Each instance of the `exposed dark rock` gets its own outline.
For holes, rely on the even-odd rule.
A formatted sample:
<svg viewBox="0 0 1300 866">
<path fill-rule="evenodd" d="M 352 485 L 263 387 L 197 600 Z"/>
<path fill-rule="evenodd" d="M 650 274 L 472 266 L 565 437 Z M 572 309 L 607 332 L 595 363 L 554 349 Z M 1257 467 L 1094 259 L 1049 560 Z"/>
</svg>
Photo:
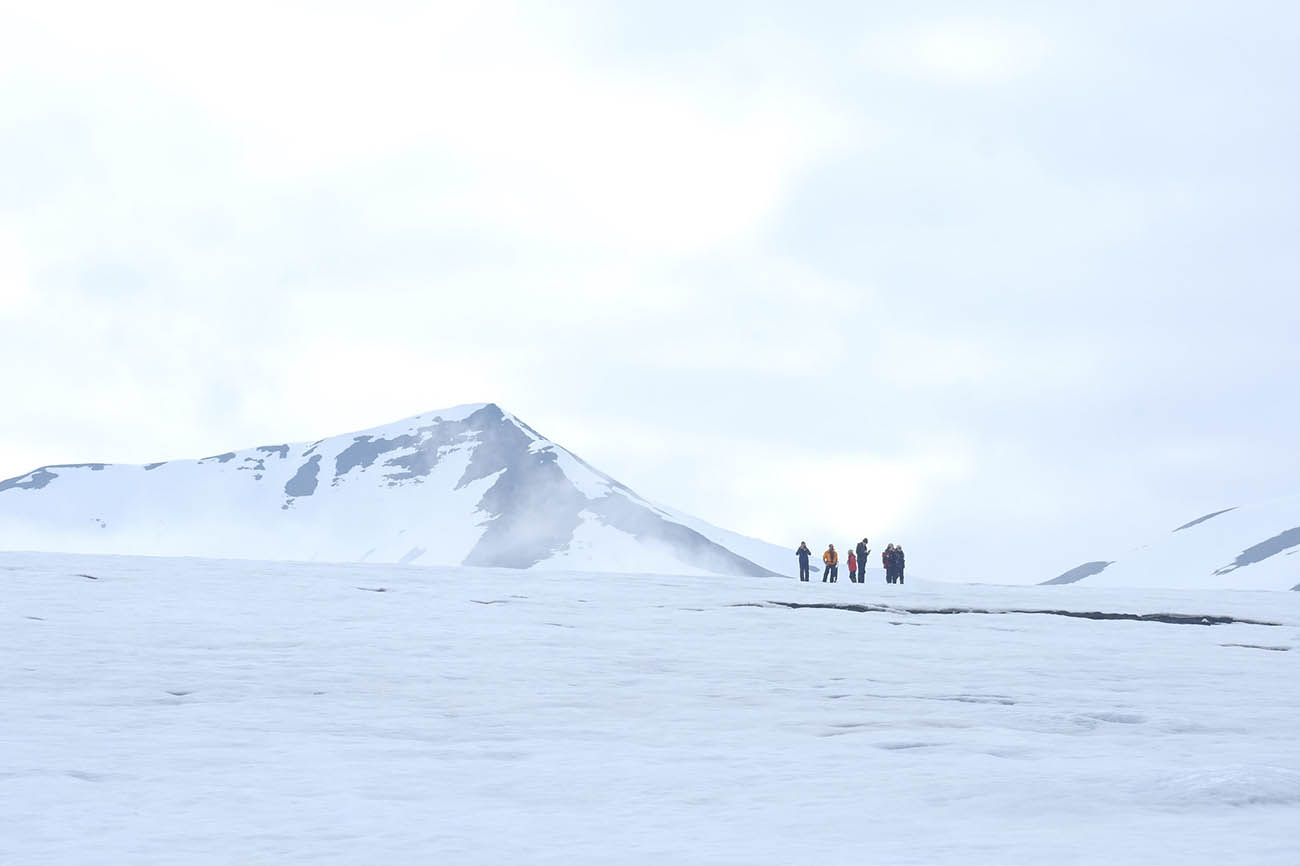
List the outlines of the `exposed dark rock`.
<svg viewBox="0 0 1300 866">
<path fill-rule="evenodd" d="M 0 481 L 0 492 L 11 489 L 24 489 L 37 490 L 42 489 L 58 477 L 57 473 L 50 472 L 45 468 L 40 468 L 24 475 Z"/>
<path fill-rule="evenodd" d="M 27 489 L 36 490 L 43 489 L 52 481 L 59 477 L 59 473 L 49 471 L 56 469 L 78 469 L 87 468 L 93 471 L 103 471 L 108 464 L 102 463 L 80 463 L 76 464 L 54 464 L 41 467 L 24 475 L 11 478 L 0 482 L 0 492 L 10 489 Z"/>
<path fill-rule="evenodd" d="M 228 462 L 236 456 L 235 452 L 228 452 L 226 453 L 204 458 L 199 461 L 201 463 L 211 460 L 216 460 L 221 463 L 225 463 Z"/>
<path fill-rule="evenodd" d="M 1101 572 L 1114 562 L 1106 561 L 1093 561 L 1077 566 L 1050 580 L 1044 582 L 1040 585 L 1062 585 L 1074 583 Z"/>
<path fill-rule="evenodd" d="M 399 559 L 398 564 L 405 565 L 410 563 L 416 560 L 427 552 L 425 548 L 417 546 L 409 550 Z"/>
<path fill-rule="evenodd" d="M 507 464 L 491 469 L 487 460 L 472 460 L 460 484 L 504 470 L 479 501 L 479 508 L 492 516 L 478 542 L 463 562 L 467 565 L 527 568 L 565 548 L 581 520 L 580 514 L 587 504 L 587 498 L 576 490 L 557 464 L 554 452 L 528 453 L 526 448 L 521 451 L 505 452 L 497 456 Z M 488 454 L 494 453 L 489 443 Z"/>
<path fill-rule="evenodd" d="M 1202 516 L 1187 523 L 1173 530 L 1173 532 L 1181 531 L 1192 527 L 1226 513 L 1236 510 L 1236 507 L 1231 507 Z"/>
<path fill-rule="evenodd" d="M 318 477 L 321 455 L 315 455 L 308 462 L 303 464 L 296 473 L 284 486 L 284 490 L 287 496 L 292 497 L 310 496 L 315 492 L 318 482 Z"/>
<path fill-rule="evenodd" d="M 1294 547 L 1300 546 L 1300 526 L 1285 531 L 1264 541 L 1250 547 L 1237 556 L 1233 563 L 1215 571 L 1215 575 L 1223 575 L 1242 567 L 1256 563 Z"/>
<path fill-rule="evenodd" d="M 419 441 L 419 436 L 409 434 L 389 439 L 376 439 L 369 435 L 355 436 L 353 443 L 338 454 L 335 459 L 336 466 L 335 473 L 336 478 L 344 475 L 355 467 L 369 468 L 380 454 L 399 449 L 414 447 Z"/>
<path fill-rule="evenodd" d="M 148 464 L 143 467 L 145 471 L 151 471 L 164 465 L 166 465 L 167 461 L 152 463 Z"/>
<path fill-rule="evenodd" d="M 271 446 L 259 446 L 256 450 L 269 454 L 278 454 L 281 459 L 287 459 L 289 448 L 290 447 L 286 444 Z"/>
</svg>

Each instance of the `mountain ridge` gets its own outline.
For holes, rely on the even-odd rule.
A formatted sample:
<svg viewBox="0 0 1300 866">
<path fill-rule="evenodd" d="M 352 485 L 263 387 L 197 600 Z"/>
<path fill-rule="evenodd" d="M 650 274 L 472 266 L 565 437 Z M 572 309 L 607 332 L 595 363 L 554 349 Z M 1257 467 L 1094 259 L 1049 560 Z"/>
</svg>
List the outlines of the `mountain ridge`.
<svg viewBox="0 0 1300 866">
<path fill-rule="evenodd" d="M 1300 497 L 1284 497 L 1263 502 L 1220 509 L 1197 517 L 1121 557 L 1100 559 L 1077 566 L 1042 584 L 1047 585 L 1086 582 L 1088 586 L 1112 585 L 1157 586 L 1204 589 L 1217 588 L 1300 590 Z"/>
<path fill-rule="evenodd" d="M 524 569 L 549 566 L 604 571 L 684 571 L 701 573 L 775 575 L 784 564 L 783 549 L 728 532 L 650 502 L 493 403 L 470 403 L 316 441 L 256 446 L 206 457 L 141 464 L 51 464 L 0 482 L 0 548 L 292 559 L 470 565 Z M 739 538 L 747 542 L 744 555 L 727 546 Z"/>
</svg>

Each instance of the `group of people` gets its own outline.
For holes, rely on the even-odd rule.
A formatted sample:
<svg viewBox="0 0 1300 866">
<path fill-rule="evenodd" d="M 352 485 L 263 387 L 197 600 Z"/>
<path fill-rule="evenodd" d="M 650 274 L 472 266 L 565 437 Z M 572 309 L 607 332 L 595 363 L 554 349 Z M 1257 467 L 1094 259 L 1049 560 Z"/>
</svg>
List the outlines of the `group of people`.
<svg viewBox="0 0 1300 866">
<path fill-rule="evenodd" d="M 901 546 L 890 543 L 881 556 L 888 584 L 904 584 L 905 555 Z M 847 567 L 850 580 L 857 583 L 865 583 L 865 572 L 868 558 L 871 552 L 868 539 L 864 537 L 849 553 L 847 559 Z M 822 582 L 837 582 L 838 575 L 839 555 L 834 545 L 830 544 L 822 556 L 824 567 Z M 810 560 L 812 553 L 804 541 L 795 552 L 799 562 L 800 581 L 806 582 L 810 580 Z"/>
</svg>

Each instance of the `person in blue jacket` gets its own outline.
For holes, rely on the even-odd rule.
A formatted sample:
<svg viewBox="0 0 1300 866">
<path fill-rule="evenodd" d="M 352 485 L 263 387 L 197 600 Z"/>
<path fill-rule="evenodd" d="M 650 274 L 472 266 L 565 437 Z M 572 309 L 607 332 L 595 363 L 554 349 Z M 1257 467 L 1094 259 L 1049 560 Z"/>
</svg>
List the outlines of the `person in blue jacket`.
<svg viewBox="0 0 1300 866">
<path fill-rule="evenodd" d="M 795 553 L 799 561 L 800 580 L 804 582 L 809 581 L 810 568 L 809 563 L 811 552 L 805 541 L 801 543 Z"/>
</svg>

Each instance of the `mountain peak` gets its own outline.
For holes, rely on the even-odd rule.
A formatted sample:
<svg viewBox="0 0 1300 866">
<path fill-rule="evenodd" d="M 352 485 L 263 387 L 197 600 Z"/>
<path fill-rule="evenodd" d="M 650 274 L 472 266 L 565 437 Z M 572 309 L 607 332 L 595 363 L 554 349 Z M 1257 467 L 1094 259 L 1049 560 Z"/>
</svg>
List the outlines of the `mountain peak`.
<svg viewBox="0 0 1300 866">
<path fill-rule="evenodd" d="M 770 574 L 787 564 L 784 550 L 720 530 L 654 505 L 537 432 L 492 401 L 436 410 L 378 427 L 310 442 L 262 446 L 208 457 L 135 466 L 103 464 L 46 467 L 0 484 L 0 547 L 81 552 L 198 555 L 244 558 L 454 564 L 518 568 L 561 567 L 599 571 Z"/>
</svg>

